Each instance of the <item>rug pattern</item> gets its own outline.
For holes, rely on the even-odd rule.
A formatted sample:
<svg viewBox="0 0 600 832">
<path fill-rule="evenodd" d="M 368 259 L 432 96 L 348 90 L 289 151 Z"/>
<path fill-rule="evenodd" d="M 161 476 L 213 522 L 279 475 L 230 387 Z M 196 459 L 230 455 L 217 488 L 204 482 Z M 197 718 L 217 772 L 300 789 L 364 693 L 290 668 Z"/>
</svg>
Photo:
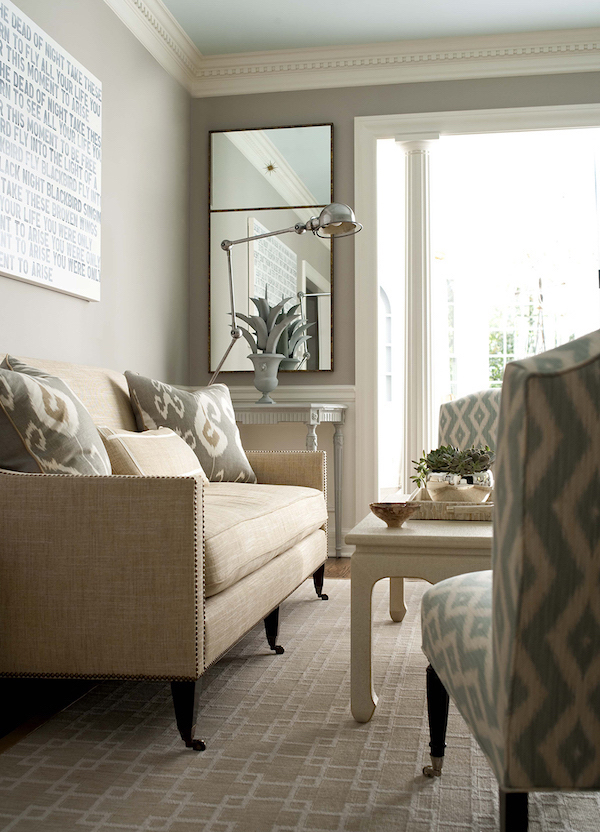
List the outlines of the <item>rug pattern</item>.
<svg viewBox="0 0 600 832">
<path fill-rule="evenodd" d="M 349 713 L 349 580 L 326 580 L 329 602 L 317 600 L 310 580 L 282 605 L 280 637 L 287 653 L 277 657 L 268 650 L 262 628 L 258 626 L 205 675 L 198 732 L 207 742 L 207 750 L 199 755 L 184 749 L 176 731 L 167 683 L 105 682 L 0 756 L 0 831 L 9 832 L 55 832 L 115 830 L 122 832 L 309 832 L 492 832 L 498 828 L 496 783 L 489 767 L 458 713 L 451 709 L 445 773 L 440 780 L 429 781 L 420 774 L 423 763 L 428 761 L 428 736 L 424 687 L 425 660 L 420 648 L 419 611 L 424 582 L 407 582 L 408 613 L 403 623 L 394 625 L 387 613 L 387 581 L 379 582 L 374 593 L 375 683 L 381 700 L 372 721 L 362 726 Z M 600 815 L 599 794 L 569 795 L 551 793 L 531 797 L 531 832 L 596 832 Z"/>
</svg>

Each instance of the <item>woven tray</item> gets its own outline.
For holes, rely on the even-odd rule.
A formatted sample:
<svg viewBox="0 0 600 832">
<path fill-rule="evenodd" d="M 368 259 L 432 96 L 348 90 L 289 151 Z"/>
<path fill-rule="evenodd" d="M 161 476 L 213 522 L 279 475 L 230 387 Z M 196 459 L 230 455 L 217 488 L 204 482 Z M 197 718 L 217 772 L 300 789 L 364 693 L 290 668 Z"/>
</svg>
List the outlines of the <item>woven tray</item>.
<svg viewBox="0 0 600 832">
<path fill-rule="evenodd" d="M 432 501 L 426 489 L 422 488 L 416 490 L 408 497 L 408 501 L 418 503 L 419 511 L 411 515 L 410 520 L 460 520 L 491 521 L 493 517 L 493 502 L 489 502 L 493 497 L 493 492 L 484 504 L 473 504 L 461 502 L 436 502 Z"/>
</svg>

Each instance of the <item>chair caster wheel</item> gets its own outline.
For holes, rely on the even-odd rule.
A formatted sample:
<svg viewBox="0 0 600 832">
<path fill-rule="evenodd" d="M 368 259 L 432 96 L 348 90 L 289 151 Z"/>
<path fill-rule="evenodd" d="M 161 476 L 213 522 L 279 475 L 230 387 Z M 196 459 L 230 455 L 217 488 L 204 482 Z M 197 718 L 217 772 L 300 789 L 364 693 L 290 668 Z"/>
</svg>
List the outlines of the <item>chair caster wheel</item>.
<svg viewBox="0 0 600 832">
<path fill-rule="evenodd" d="M 200 739 L 193 739 L 186 743 L 186 747 L 190 748 L 195 751 L 204 751 L 206 748 L 204 741 Z"/>
<path fill-rule="evenodd" d="M 423 768 L 423 774 L 427 777 L 431 778 L 436 777 L 440 777 L 442 773 L 443 762 L 444 758 L 442 757 L 434 757 L 432 754 L 431 759 L 431 765 L 428 765 Z"/>
<path fill-rule="evenodd" d="M 330 599 L 328 595 L 323 593 L 319 596 L 321 600 L 325 601 Z"/>
<path fill-rule="evenodd" d="M 275 654 L 280 655 L 284 653 L 285 652 L 284 648 L 280 645 L 276 645 L 276 646 L 272 648 L 274 650 Z"/>
</svg>

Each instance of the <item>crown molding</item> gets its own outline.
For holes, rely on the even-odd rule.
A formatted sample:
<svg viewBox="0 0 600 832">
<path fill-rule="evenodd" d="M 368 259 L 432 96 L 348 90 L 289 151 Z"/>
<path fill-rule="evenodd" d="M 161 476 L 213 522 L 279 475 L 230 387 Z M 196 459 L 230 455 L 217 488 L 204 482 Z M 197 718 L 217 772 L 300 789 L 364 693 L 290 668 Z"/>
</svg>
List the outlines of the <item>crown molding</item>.
<svg viewBox="0 0 600 832">
<path fill-rule="evenodd" d="M 203 58 L 195 45 L 160 0 L 104 0 L 107 4 L 165 70 L 192 94 L 197 79 L 198 70 Z"/>
<path fill-rule="evenodd" d="M 433 81 L 600 71 L 600 28 L 479 36 L 454 37 L 324 48 L 312 48 L 211 56 L 203 56 L 160 0 L 104 0 L 168 72 L 188 89 L 193 97 L 203 97 Z"/>
<path fill-rule="evenodd" d="M 589 29 L 493 36 L 450 38 L 337 47 L 203 57 L 192 92 L 196 98 L 237 94 L 408 83 L 431 81 L 564 73 L 600 70 L 600 28 Z"/>
</svg>

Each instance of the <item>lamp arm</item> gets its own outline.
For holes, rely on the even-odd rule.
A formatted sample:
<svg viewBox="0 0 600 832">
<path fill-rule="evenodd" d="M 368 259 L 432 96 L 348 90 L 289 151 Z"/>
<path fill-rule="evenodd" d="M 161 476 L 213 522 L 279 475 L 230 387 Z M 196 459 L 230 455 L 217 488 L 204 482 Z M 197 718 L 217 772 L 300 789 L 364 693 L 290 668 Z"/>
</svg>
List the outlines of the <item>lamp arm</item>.
<svg viewBox="0 0 600 832">
<path fill-rule="evenodd" d="M 293 226 L 283 229 L 277 231 L 273 231 L 234 240 L 223 240 L 221 243 L 221 248 L 227 252 L 229 251 L 232 246 L 240 243 L 244 243 L 264 238 L 280 235 L 291 232 L 295 232 L 302 235 L 306 230 L 306 225 L 299 223 Z"/>
<path fill-rule="evenodd" d="M 227 256 L 228 277 L 230 300 L 231 328 L 231 341 L 209 381 L 208 386 L 211 386 L 216 380 L 224 363 L 232 349 L 235 343 L 243 334 L 241 328 L 237 326 L 235 304 L 235 294 L 234 289 L 232 268 L 230 247 L 223 247 Z"/>
</svg>

